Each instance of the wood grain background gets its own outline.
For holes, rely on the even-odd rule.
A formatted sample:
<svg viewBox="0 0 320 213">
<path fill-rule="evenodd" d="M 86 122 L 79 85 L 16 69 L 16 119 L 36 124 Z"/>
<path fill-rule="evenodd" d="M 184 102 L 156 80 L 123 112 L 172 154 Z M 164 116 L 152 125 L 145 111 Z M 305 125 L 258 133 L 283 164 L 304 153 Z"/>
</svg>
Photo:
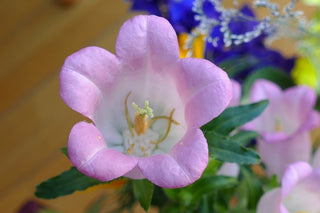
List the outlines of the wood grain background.
<svg viewBox="0 0 320 213">
<path fill-rule="evenodd" d="M 123 22 L 135 14 L 129 13 L 128 4 L 120 0 L 79 0 L 67 7 L 59 4 L 57 0 L 30 0 L 26 1 L 14 0 L 0 0 L 0 122 L 0 134 L 1 138 L 0 159 L 0 212 L 15 212 L 22 204 L 30 199 L 35 199 L 33 194 L 37 184 L 68 169 L 72 164 L 60 153 L 59 148 L 66 146 L 70 129 L 76 122 L 85 119 L 67 107 L 59 96 L 59 82 L 58 77 L 60 68 L 67 56 L 85 46 L 97 45 L 114 53 L 114 45 L 118 31 Z M 113 206 L 116 197 L 112 194 L 113 189 L 102 187 L 98 187 L 84 192 L 79 192 L 72 195 L 52 200 L 39 200 L 44 204 L 64 213 L 84 212 L 87 205 L 100 195 L 104 193 L 110 194 L 109 206 Z"/>
</svg>

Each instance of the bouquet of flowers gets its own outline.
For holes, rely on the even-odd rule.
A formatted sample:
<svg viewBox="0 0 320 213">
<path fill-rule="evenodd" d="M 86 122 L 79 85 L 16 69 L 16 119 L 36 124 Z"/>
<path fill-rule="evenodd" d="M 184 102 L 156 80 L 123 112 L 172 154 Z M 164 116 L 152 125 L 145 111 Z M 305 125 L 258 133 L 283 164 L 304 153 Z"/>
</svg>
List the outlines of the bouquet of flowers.
<svg viewBox="0 0 320 213">
<path fill-rule="evenodd" d="M 119 204 L 114 213 L 130 209 L 138 202 L 146 212 L 152 204 L 158 212 L 277 213 L 320 213 L 320 145 L 310 137 L 311 130 L 319 126 L 319 116 L 317 102 L 319 92 L 320 20 L 318 12 L 309 22 L 305 20 L 302 12 L 295 9 L 297 0 L 288 1 L 285 5 L 279 5 L 268 0 L 254 0 L 249 4 L 241 4 L 237 1 L 211 0 L 128 0 L 132 10 L 144 11 L 150 14 L 136 16 L 124 23 L 117 37 L 115 55 L 99 47 L 87 47 L 67 57 L 60 73 L 60 96 L 69 107 L 85 116 L 88 120 L 76 123 L 71 130 L 67 147 L 61 149 L 74 166 L 61 174 L 38 185 L 35 193 L 39 198 L 52 199 L 100 184 L 111 184 L 120 180 L 123 185 L 119 193 Z M 280 37 L 291 40 L 296 52 L 296 57 L 286 58 L 279 52 L 270 48 L 267 44 Z M 103 211 L 100 204 L 109 198 L 104 196 L 93 206 L 96 212 Z M 320 5 L 320 0 L 305 0 L 306 4 Z M 263 17 L 256 16 L 258 10 L 268 11 Z"/>
</svg>

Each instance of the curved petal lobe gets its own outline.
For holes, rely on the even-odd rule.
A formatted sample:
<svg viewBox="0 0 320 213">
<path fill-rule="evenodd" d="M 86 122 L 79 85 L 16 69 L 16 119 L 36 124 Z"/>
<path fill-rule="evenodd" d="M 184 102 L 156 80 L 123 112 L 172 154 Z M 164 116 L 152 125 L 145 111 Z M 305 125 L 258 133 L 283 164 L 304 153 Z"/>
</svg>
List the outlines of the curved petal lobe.
<svg viewBox="0 0 320 213">
<path fill-rule="evenodd" d="M 286 170 L 282 179 L 282 198 L 283 198 L 290 193 L 291 190 L 301 181 L 310 175 L 312 175 L 311 174 L 313 170 L 311 166 L 308 163 L 304 162 L 297 162 L 288 166 Z"/>
<path fill-rule="evenodd" d="M 65 103 L 70 107 L 76 111 L 91 119 L 103 92 L 107 91 L 113 83 L 115 73 L 119 71 L 118 64 L 118 59 L 113 55 L 104 49 L 97 47 L 87 47 L 69 56 L 65 61 L 60 74 L 60 94 Z"/>
<path fill-rule="evenodd" d="M 202 126 L 220 114 L 228 105 L 232 97 L 232 84 L 226 73 L 210 62 L 203 59 L 186 58 L 181 60 L 182 68 L 184 71 L 178 77 L 181 82 L 178 86 L 178 89 L 182 97 L 186 102 L 186 110 L 185 114 L 189 127 L 194 128 Z"/>
<path fill-rule="evenodd" d="M 200 129 L 194 129 L 189 131 L 185 136 L 180 142 L 176 144 L 169 154 L 165 155 L 156 155 L 146 158 L 140 159 L 138 165 L 145 177 L 155 184 L 167 188 L 176 188 L 183 187 L 192 183 L 201 177 L 202 174 L 207 165 L 208 161 L 208 149 L 206 141 Z"/>
<path fill-rule="evenodd" d="M 282 200 L 281 195 L 281 190 L 280 188 L 276 188 L 266 193 L 261 197 L 257 206 L 257 213 L 286 213 L 283 211 L 281 211 L 281 204 Z"/>
<path fill-rule="evenodd" d="M 155 16 L 146 16 L 140 15 L 133 18 L 124 23 L 119 32 L 116 43 L 116 52 L 120 59 L 122 64 L 126 70 L 139 71 L 143 68 L 151 66 L 155 68 L 155 70 L 161 69 L 168 65 L 176 62 L 179 58 L 179 50 L 176 33 L 170 24 L 166 19 Z"/>
<path fill-rule="evenodd" d="M 102 135 L 98 129 L 92 124 L 84 122 L 78 122 L 72 129 L 69 137 L 68 146 L 68 151 L 70 159 L 72 163 L 78 170 L 86 175 L 97 179 L 103 181 L 108 181 L 119 177 L 123 175 L 133 169 L 137 164 L 137 158 L 128 156 L 121 153 L 115 150 L 108 149 Z"/>
</svg>

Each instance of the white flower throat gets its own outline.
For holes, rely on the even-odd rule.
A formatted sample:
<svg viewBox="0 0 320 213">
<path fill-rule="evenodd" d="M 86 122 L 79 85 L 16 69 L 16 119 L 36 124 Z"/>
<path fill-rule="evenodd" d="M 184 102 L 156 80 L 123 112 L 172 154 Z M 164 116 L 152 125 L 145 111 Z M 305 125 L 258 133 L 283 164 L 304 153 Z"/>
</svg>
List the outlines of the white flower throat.
<svg viewBox="0 0 320 213">
<path fill-rule="evenodd" d="M 147 100 L 144 108 L 139 108 L 134 102 L 133 105 L 136 110 L 133 123 L 131 121 L 129 115 L 127 103 L 128 98 L 132 92 L 129 92 L 126 97 L 124 102 L 125 106 L 125 112 L 128 126 L 128 130 L 124 130 L 122 134 L 124 141 L 124 145 L 126 154 L 135 156 L 140 157 L 146 157 L 152 155 L 157 148 L 157 145 L 166 139 L 170 131 L 172 124 L 179 125 L 177 121 L 173 120 L 173 114 L 176 109 L 172 109 L 169 116 L 159 116 L 153 117 L 152 109 L 149 107 L 149 103 Z M 150 128 L 153 123 L 160 119 L 164 119 L 168 121 L 167 129 L 163 132 L 159 133 L 155 131 Z M 149 116 L 151 117 L 149 120 Z"/>
</svg>

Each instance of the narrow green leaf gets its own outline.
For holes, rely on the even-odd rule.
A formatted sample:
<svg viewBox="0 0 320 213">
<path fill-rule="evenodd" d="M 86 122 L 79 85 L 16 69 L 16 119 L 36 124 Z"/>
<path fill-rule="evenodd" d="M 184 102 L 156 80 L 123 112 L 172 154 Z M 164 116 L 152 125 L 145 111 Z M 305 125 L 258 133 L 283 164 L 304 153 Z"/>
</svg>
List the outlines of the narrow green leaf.
<svg viewBox="0 0 320 213">
<path fill-rule="evenodd" d="M 53 199 L 62 196 L 71 194 L 76 191 L 81 191 L 86 189 L 92 186 L 103 183 L 110 183 L 108 182 L 102 182 L 93 178 L 87 176 L 78 171 L 75 167 L 71 167 L 71 169 L 64 172 L 59 175 L 49 179 L 43 182 L 36 187 L 36 190 L 35 195 L 40 198 L 49 199 Z"/>
<path fill-rule="evenodd" d="M 248 202 L 248 208 L 255 208 L 259 200 L 263 193 L 262 186 L 261 182 L 245 168 L 241 168 L 242 181 L 244 181 L 246 190 L 247 190 Z M 239 197 L 241 196 L 240 194 Z"/>
<path fill-rule="evenodd" d="M 152 183 L 146 179 L 141 179 L 143 180 L 133 180 L 133 189 L 134 195 L 141 205 L 145 211 L 148 211 L 149 207 L 150 206 L 153 194 L 153 187 L 154 187 Z"/>
<path fill-rule="evenodd" d="M 240 131 L 238 132 L 229 138 L 233 141 L 235 141 L 239 143 L 244 146 L 247 146 L 251 140 L 252 140 L 258 137 L 260 135 L 257 132 L 253 131 Z"/>
<path fill-rule="evenodd" d="M 201 199 L 200 204 L 200 211 L 198 212 L 203 213 L 210 213 L 210 204 L 208 200 L 208 198 L 209 197 L 205 196 Z"/>
<path fill-rule="evenodd" d="M 230 162 L 234 162 L 240 164 L 255 164 L 260 162 L 260 158 L 258 154 L 254 151 L 250 149 L 244 148 L 241 144 L 231 140 L 230 138 L 224 136 L 212 131 L 204 133 L 207 140 L 209 149 L 209 156 L 218 160 Z"/>
<path fill-rule="evenodd" d="M 67 147 L 64 147 L 60 148 L 60 150 L 68 159 L 69 157 L 68 152 L 68 148 Z"/>
<path fill-rule="evenodd" d="M 261 114 L 267 106 L 269 102 L 268 100 L 264 100 L 259 102 L 251 104 L 227 108 L 225 111 L 216 118 L 211 121 L 200 128 L 204 131 L 204 133 L 207 131 L 214 131 L 224 135 L 228 135 L 231 132 L 238 127 L 239 127 L 252 120 Z"/>
<path fill-rule="evenodd" d="M 258 79 L 266 79 L 275 83 L 281 87 L 283 89 L 285 89 L 294 85 L 294 83 L 292 79 L 289 74 L 280 69 L 273 67 L 264 67 L 257 70 L 255 70 L 248 76 L 244 82 L 242 88 L 242 92 L 245 99 L 249 94 L 252 84 Z"/>
</svg>

